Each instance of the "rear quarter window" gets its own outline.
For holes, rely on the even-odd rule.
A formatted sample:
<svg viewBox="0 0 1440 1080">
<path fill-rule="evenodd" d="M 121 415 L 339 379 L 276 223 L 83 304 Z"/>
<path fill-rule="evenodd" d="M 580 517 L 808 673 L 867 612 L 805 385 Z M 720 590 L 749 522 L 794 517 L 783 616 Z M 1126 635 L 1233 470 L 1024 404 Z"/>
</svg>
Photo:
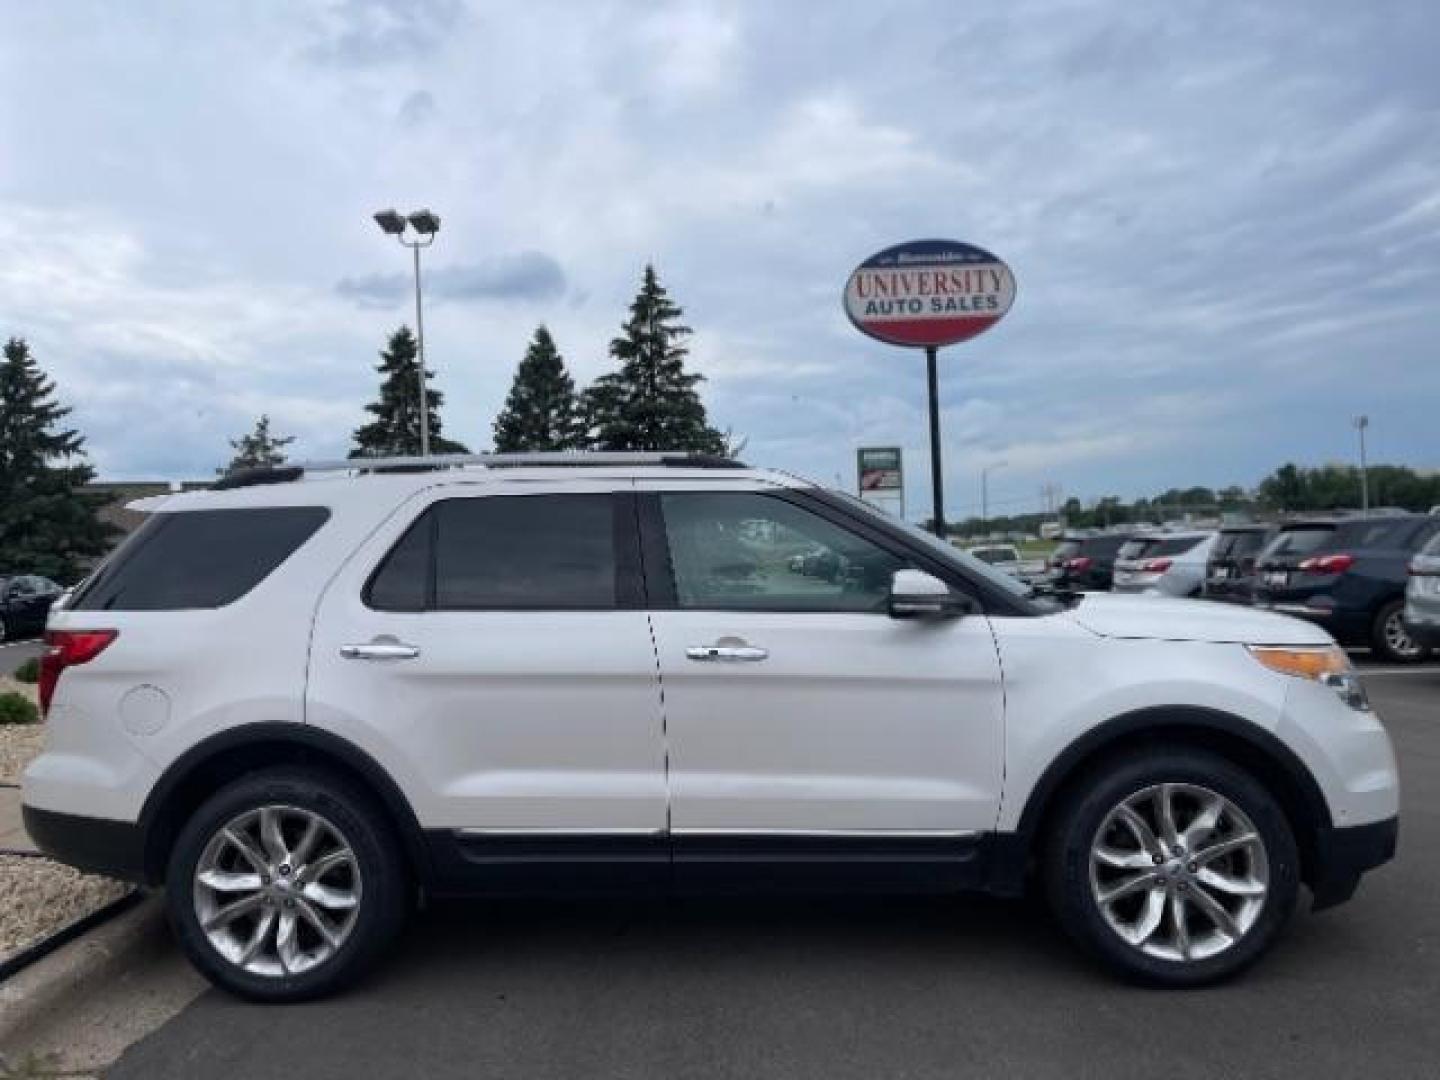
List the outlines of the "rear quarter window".
<svg viewBox="0 0 1440 1080">
<path fill-rule="evenodd" d="M 293 554 L 328 519 L 329 511 L 318 507 L 270 507 L 157 513 L 151 517 L 80 590 L 68 606 L 70 610 L 149 611 L 220 608 L 243 597 Z"/>
</svg>

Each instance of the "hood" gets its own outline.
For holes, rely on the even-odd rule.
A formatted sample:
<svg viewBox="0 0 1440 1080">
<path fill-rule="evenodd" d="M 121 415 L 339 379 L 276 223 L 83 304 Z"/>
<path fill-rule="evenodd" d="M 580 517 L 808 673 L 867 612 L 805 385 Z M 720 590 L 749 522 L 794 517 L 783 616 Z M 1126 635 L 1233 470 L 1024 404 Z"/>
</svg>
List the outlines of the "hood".
<svg viewBox="0 0 1440 1080">
<path fill-rule="evenodd" d="M 1076 622 L 1091 632 L 1108 637 L 1273 645 L 1329 645 L 1333 640 L 1323 629 L 1302 620 L 1261 610 L 1212 601 L 1171 599 L 1089 592 L 1069 614 Z"/>
</svg>

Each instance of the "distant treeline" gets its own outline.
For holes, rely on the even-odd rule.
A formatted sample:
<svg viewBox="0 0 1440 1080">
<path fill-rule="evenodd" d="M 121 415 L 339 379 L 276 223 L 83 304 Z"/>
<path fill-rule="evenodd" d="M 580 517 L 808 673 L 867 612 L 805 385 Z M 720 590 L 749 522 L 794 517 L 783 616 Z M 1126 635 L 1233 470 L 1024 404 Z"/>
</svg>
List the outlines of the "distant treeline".
<svg viewBox="0 0 1440 1080">
<path fill-rule="evenodd" d="M 1253 491 L 1234 485 L 1218 490 L 1205 487 L 1173 488 L 1153 497 L 1127 502 L 1117 496 L 1107 496 L 1088 506 L 1072 496 L 1058 510 L 1069 528 L 1089 528 L 1123 524 L 1158 523 L 1191 515 L 1249 514 L 1259 516 L 1352 509 L 1361 506 L 1361 485 L 1358 467 L 1334 465 L 1303 467 L 1287 463 L 1268 476 Z M 1440 474 L 1422 475 L 1405 466 L 1375 465 L 1367 469 L 1371 506 L 1424 512 L 1440 504 Z M 994 532 L 1035 534 L 1043 522 L 1055 520 L 1055 514 L 1039 513 L 992 517 L 984 523 L 977 516 L 952 525 L 950 530 L 962 536 Z"/>
</svg>

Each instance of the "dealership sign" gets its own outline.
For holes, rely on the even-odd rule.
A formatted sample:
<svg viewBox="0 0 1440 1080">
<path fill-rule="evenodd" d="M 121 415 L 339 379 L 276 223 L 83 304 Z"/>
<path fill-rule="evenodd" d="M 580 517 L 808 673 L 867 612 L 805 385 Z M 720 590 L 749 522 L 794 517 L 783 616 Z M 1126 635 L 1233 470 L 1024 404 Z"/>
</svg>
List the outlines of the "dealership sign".
<svg viewBox="0 0 1440 1080">
<path fill-rule="evenodd" d="M 857 328 L 871 337 L 895 345 L 936 348 L 968 340 L 995 325 L 1011 307 L 1017 290 L 1011 269 L 994 254 L 970 244 L 945 240 L 921 240 L 895 245 L 868 258 L 851 274 L 844 292 L 845 311 Z"/>
<path fill-rule="evenodd" d="M 859 489 L 862 495 L 868 492 L 893 491 L 902 489 L 901 447 L 870 447 L 857 449 L 857 472 Z"/>
</svg>

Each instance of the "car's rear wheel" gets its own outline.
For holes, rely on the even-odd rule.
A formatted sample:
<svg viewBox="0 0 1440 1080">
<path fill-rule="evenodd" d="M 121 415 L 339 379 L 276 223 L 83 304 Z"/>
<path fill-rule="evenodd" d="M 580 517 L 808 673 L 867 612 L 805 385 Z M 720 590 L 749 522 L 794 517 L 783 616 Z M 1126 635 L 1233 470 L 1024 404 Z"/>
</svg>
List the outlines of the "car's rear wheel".
<svg viewBox="0 0 1440 1080">
<path fill-rule="evenodd" d="M 1372 648 L 1377 655 L 1388 661 L 1396 663 L 1413 663 L 1425 659 L 1430 649 L 1414 639 L 1404 625 L 1404 601 L 1394 600 L 1382 607 L 1376 615 L 1372 628 Z"/>
<path fill-rule="evenodd" d="M 366 795 L 332 774 L 281 767 L 245 777 L 222 789 L 199 809 L 184 826 L 172 853 L 166 878 L 169 918 L 188 957 L 212 982 L 242 996 L 262 1001 L 294 1001 L 330 993 L 357 978 L 392 940 L 404 920 L 407 887 L 405 865 L 385 819 Z"/>
<path fill-rule="evenodd" d="M 1140 981 L 1174 987 L 1198 985 L 1229 977 L 1255 961 L 1274 941 L 1293 910 L 1298 889 L 1298 855 L 1292 830 L 1279 804 L 1260 783 L 1225 758 L 1201 750 L 1177 747 L 1139 752 L 1111 762 L 1083 780 L 1061 806 L 1046 860 L 1047 884 L 1053 908 L 1067 933 L 1113 968 Z"/>
</svg>

